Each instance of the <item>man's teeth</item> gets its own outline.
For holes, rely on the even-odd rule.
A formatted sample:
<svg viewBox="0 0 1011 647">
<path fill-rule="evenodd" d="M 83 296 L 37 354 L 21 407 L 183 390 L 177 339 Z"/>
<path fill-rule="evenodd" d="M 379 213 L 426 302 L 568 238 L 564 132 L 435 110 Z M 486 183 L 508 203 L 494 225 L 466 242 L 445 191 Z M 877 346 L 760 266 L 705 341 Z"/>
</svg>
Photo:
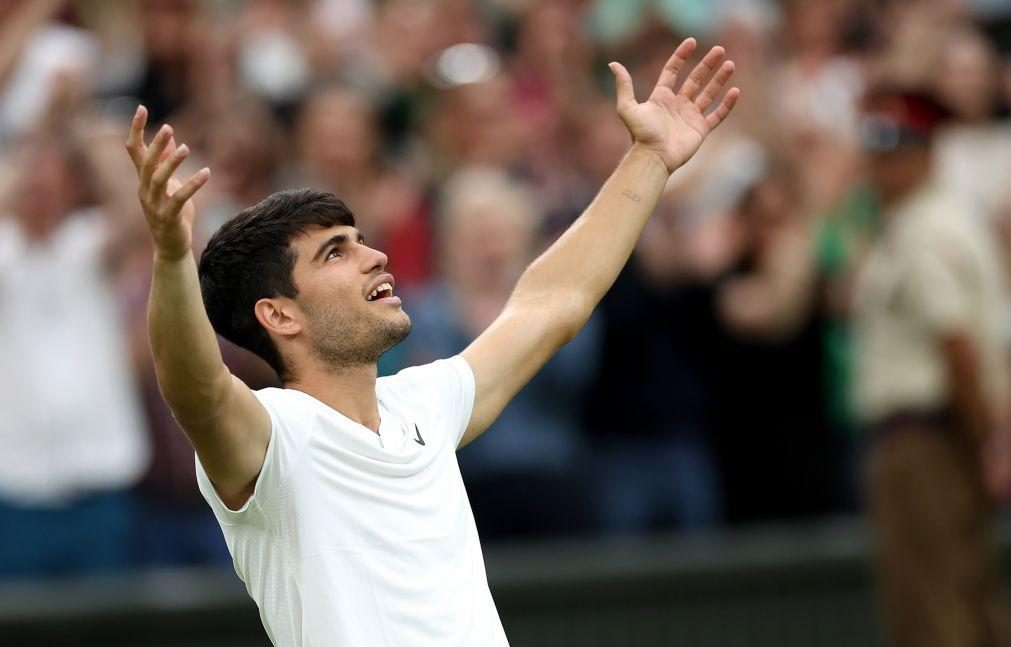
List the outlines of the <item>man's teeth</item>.
<svg viewBox="0 0 1011 647">
<path fill-rule="evenodd" d="M 392 296 L 392 290 L 393 288 L 391 284 L 387 282 L 381 284 L 369 294 L 368 300 L 374 300 L 380 293 L 385 292 L 389 292 L 389 295 L 385 296 Z"/>
</svg>

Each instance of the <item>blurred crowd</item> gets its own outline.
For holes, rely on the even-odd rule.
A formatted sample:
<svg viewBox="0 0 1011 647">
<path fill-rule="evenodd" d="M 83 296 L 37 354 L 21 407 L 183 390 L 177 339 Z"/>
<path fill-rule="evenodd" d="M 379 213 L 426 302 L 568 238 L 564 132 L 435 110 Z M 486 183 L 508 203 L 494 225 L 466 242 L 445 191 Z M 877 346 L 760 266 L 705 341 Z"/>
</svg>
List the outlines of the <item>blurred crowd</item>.
<svg viewBox="0 0 1011 647">
<path fill-rule="evenodd" d="M 727 48 L 743 95 L 734 113 L 687 166 L 675 173 L 633 257 L 587 327 L 545 367 L 486 434 L 458 455 L 484 540 L 637 533 L 816 518 L 859 508 L 862 435 L 854 410 L 853 282 L 880 224 L 880 200 L 869 184 L 860 118 L 866 91 L 888 82 L 931 92 L 947 110 L 934 142 L 936 185 L 957 195 L 994 241 L 1011 241 L 1011 125 L 1011 8 L 1008 3 L 961 0 L 149 0 L 25 0 L 0 3 L 0 529 L 0 576 L 43 575 L 140 566 L 229 563 L 225 545 L 195 486 L 193 452 L 159 396 L 146 336 L 145 314 L 152 252 L 136 196 L 137 178 L 122 145 L 136 104 L 148 106 L 152 129 L 169 120 L 193 153 L 183 175 L 209 165 L 212 179 L 197 197 L 197 246 L 228 218 L 277 189 L 307 185 L 331 191 L 350 205 L 369 244 L 385 251 L 415 329 L 380 362 L 383 373 L 458 353 L 496 317 L 524 267 L 579 215 L 627 149 L 630 138 L 615 113 L 609 60 L 624 62 L 644 99 L 668 55 L 686 34 Z M 252 388 L 274 385 L 276 376 L 252 355 L 224 344 L 225 361 Z"/>
</svg>

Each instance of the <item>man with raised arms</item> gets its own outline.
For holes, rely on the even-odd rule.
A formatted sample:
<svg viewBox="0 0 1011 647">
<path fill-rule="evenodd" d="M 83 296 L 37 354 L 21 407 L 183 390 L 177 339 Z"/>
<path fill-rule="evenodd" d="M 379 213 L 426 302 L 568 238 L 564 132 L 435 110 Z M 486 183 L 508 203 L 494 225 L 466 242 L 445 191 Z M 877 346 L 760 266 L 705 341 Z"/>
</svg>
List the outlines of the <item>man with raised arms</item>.
<svg viewBox="0 0 1011 647">
<path fill-rule="evenodd" d="M 204 168 L 183 184 L 171 177 L 189 150 L 174 143 L 170 126 L 163 126 L 147 146 L 142 139 L 147 115 L 142 106 L 135 115 L 127 145 L 140 177 L 139 197 L 156 247 L 149 311 L 150 338 L 162 393 L 196 450 L 199 486 L 219 521 L 237 572 L 258 606 L 267 633 L 275 645 L 485 647 L 508 645 L 487 582 L 477 532 L 454 452 L 478 436 L 559 347 L 574 337 L 628 260 L 670 174 L 687 161 L 730 112 L 740 92 L 723 90 L 734 69 L 721 48 L 712 48 L 680 84 L 677 76 L 697 44 L 689 38 L 671 55 L 647 101 L 637 103 L 628 71 L 614 62 L 618 112 L 633 137 L 630 150 L 582 216 L 524 272 L 499 318 L 460 355 L 377 379 L 377 358 L 409 333 L 411 322 L 394 293 L 395 278 L 386 272 L 387 256 L 365 244 L 346 205 L 330 194 L 307 189 L 276 192 L 220 227 L 196 263 L 191 250 L 194 209 L 190 199 L 210 178 Z M 221 358 L 214 332 L 263 357 L 278 373 L 284 386 L 253 392 L 228 372 Z"/>
</svg>

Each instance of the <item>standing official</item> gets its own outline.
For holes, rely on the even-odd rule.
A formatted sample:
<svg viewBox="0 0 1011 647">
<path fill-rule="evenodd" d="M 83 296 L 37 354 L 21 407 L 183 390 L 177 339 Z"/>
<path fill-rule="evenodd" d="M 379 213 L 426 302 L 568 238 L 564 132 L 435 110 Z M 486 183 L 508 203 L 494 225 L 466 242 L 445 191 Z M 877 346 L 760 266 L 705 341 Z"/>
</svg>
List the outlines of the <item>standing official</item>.
<svg viewBox="0 0 1011 647">
<path fill-rule="evenodd" d="M 876 533 L 879 576 L 893 643 L 896 647 L 994 647 L 1007 644 L 993 524 L 994 508 L 984 485 L 984 452 L 1002 422 L 1008 382 L 1003 326 L 1006 297 L 1000 259 L 969 202 L 944 191 L 932 179 L 932 138 L 944 112 L 926 95 L 884 88 L 869 95 L 863 134 L 869 157 L 870 179 L 879 197 L 883 215 L 879 234 L 856 286 L 855 319 L 858 346 L 857 405 L 872 433 L 869 471 L 871 512 Z"/>
</svg>

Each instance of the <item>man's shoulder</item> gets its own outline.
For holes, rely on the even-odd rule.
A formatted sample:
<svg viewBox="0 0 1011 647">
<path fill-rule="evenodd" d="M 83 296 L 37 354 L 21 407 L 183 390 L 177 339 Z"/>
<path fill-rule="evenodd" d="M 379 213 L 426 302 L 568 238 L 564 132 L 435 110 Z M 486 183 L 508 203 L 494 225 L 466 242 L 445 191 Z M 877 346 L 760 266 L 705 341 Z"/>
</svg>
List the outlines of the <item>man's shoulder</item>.
<svg viewBox="0 0 1011 647">
<path fill-rule="evenodd" d="M 903 214 L 903 221 L 899 231 L 899 238 L 903 244 L 915 250 L 944 249 L 959 250 L 967 246 L 975 246 L 983 232 L 984 225 L 981 216 L 970 201 L 962 199 L 959 195 L 944 191 L 937 190 L 923 193 L 918 199 L 910 203 Z"/>
<path fill-rule="evenodd" d="M 467 361 L 459 354 L 448 358 L 436 360 L 430 363 L 405 368 L 394 375 L 378 379 L 377 392 L 383 401 L 396 401 L 415 408 L 427 409 L 432 408 L 442 408 L 453 403 L 473 402 L 475 387 L 474 375 Z"/>
<path fill-rule="evenodd" d="M 425 364 L 407 367 L 392 375 L 379 378 L 377 382 L 377 388 L 396 389 L 406 387 L 425 388 L 432 387 L 437 388 L 444 383 L 465 379 L 473 380 L 473 374 L 466 360 L 460 354 L 447 358 L 441 359 Z"/>
<path fill-rule="evenodd" d="M 253 390 L 253 393 L 260 402 L 266 404 L 280 404 L 291 403 L 304 406 L 302 398 L 307 396 L 312 397 L 307 394 L 296 389 L 272 386 Z"/>
<path fill-rule="evenodd" d="M 264 406 L 271 418 L 272 426 L 275 430 L 280 426 L 289 426 L 284 424 L 287 420 L 300 423 L 292 426 L 301 428 L 306 427 L 313 415 L 326 405 L 309 394 L 297 389 L 277 387 L 269 387 L 253 391 L 254 397 Z"/>
</svg>

